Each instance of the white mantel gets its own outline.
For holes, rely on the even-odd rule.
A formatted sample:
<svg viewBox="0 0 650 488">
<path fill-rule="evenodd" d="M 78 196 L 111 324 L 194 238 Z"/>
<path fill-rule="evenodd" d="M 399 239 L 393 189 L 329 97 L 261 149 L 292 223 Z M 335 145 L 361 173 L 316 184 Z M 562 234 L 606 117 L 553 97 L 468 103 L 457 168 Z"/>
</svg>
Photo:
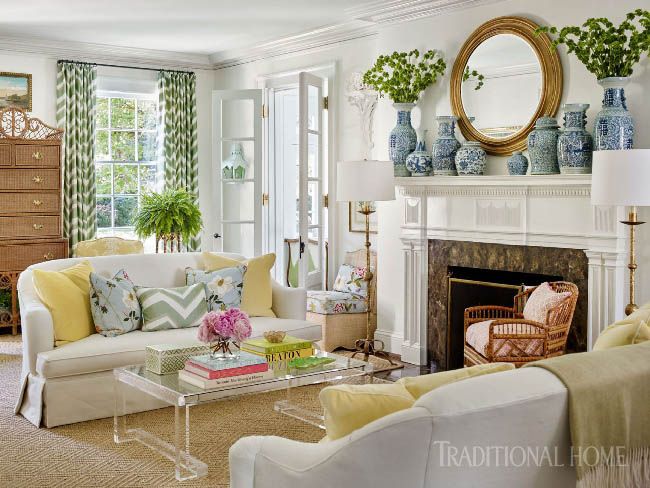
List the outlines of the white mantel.
<svg viewBox="0 0 650 488">
<path fill-rule="evenodd" d="M 623 228 L 616 223 L 624 217 L 622 208 L 610 207 L 595 207 L 590 204 L 591 175 L 570 176 L 478 176 L 397 178 L 398 198 L 401 215 L 400 238 L 402 242 L 404 266 L 404 326 L 401 351 L 403 360 L 417 364 L 426 364 L 428 239 L 436 239 L 580 249 L 585 250 L 589 263 L 589 288 L 588 343 L 590 348 L 602 328 L 620 317 L 624 308 L 626 243 L 627 239 Z"/>
</svg>

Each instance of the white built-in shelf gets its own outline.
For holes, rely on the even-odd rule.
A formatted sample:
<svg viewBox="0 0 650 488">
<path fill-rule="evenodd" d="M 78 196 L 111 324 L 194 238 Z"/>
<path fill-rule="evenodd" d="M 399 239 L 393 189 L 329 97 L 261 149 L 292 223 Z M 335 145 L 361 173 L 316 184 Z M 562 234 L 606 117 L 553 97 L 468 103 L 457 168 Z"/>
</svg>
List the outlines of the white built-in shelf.
<svg viewBox="0 0 650 488">
<path fill-rule="evenodd" d="M 249 183 L 254 182 L 254 178 L 237 179 L 231 178 L 227 178 L 229 179 L 222 179 L 222 183 L 226 184 L 230 184 Z"/>
</svg>

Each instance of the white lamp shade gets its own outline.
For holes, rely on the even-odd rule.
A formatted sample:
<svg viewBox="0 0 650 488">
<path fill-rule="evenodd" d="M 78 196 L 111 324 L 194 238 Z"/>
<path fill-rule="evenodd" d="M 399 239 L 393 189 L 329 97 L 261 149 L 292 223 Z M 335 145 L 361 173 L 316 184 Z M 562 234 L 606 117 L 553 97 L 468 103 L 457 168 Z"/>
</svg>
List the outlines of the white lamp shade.
<svg viewBox="0 0 650 488">
<path fill-rule="evenodd" d="M 395 199 L 395 184 L 393 162 L 365 160 L 359 161 L 339 162 L 337 168 L 337 201 L 386 201 Z"/>
<path fill-rule="evenodd" d="M 592 205 L 631 206 L 650 206 L 650 149 L 632 149 L 630 150 L 610 150 L 594 151 L 593 157 L 591 201 Z"/>
</svg>

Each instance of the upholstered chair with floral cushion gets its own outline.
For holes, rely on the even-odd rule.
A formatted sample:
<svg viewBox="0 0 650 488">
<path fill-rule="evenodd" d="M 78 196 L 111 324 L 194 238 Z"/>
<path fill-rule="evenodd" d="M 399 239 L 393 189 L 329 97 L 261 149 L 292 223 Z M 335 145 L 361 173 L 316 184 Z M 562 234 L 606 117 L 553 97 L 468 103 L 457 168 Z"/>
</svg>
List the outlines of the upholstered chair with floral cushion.
<svg viewBox="0 0 650 488">
<path fill-rule="evenodd" d="M 74 257 L 90 257 L 116 255 L 143 254 L 144 250 L 143 243 L 138 240 L 130 240 L 117 237 L 104 237 L 80 242 L 75 245 L 73 251 Z"/>
<path fill-rule="evenodd" d="M 369 303 L 371 314 L 371 328 L 376 329 L 376 273 L 377 264 L 376 253 L 371 252 L 371 270 L 374 278 L 368 283 L 364 278 L 366 270 L 366 251 L 364 249 L 346 253 L 346 257 L 338 272 L 332 291 L 323 291 L 307 290 L 307 320 L 321 325 L 323 338 L 319 346 L 322 350 L 332 351 L 339 347 L 354 348 L 355 341 L 366 336 L 366 312 Z"/>
<path fill-rule="evenodd" d="M 578 296 L 578 288 L 574 283 L 562 282 L 543 283 L 536 287 L 527 288 L 515 296 L 513 307 L 493 306 L 482 306 L 466 308 L 464 315 L 465 338 L 464 357 L 466 366 L 496 362 L 512 362 L 518 367 L 529 362 L 564 354 L 569 331 L 571 326 Z"/>
</svg>

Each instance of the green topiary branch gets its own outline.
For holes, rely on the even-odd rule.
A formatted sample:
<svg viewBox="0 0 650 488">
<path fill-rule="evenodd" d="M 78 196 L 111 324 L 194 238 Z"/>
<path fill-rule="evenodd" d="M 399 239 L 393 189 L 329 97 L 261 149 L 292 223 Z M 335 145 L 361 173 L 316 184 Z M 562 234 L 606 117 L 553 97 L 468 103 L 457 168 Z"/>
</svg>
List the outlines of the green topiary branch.
<svg viewBox="0 0 650 488">
<path fill-rule="evenodd" d="M 587 69 L 599 79 L 610 77 L 628 77 L 632 75 L 635 66 L 640 60 L 642 55 L 650 55 L 650 12 L 642 9 L 636 9 L 626 15 L 625 20 L 618 26 L 614 26 L 612 22 L 605 18 L 590 18 L 581 27 L 573 26 L 568 26 L 561 28 L 543 26 L 535 30 L 538 34 L 542 32 L 557 36 L 552 42 L 553 49 L 562 44 L 566 45 L 568 53 L 574 53 Z"/>
<path fill-rule="evenodd" d="M 427 87 L 436 82 L 437 78 L 443 74 L 446 68 L 446 64 L 437 51 L 429 50 L 420 57 L 419 51 L 415 49 L 409 52 L 395 52 L 390 55 L 382 55 L 378 57 L 373 67 L 364 74 L 363 82 L 377 91 L 382 96 L 387 95 L 395 103 L 416 103 L 422 93 Z"/>
</svg>

